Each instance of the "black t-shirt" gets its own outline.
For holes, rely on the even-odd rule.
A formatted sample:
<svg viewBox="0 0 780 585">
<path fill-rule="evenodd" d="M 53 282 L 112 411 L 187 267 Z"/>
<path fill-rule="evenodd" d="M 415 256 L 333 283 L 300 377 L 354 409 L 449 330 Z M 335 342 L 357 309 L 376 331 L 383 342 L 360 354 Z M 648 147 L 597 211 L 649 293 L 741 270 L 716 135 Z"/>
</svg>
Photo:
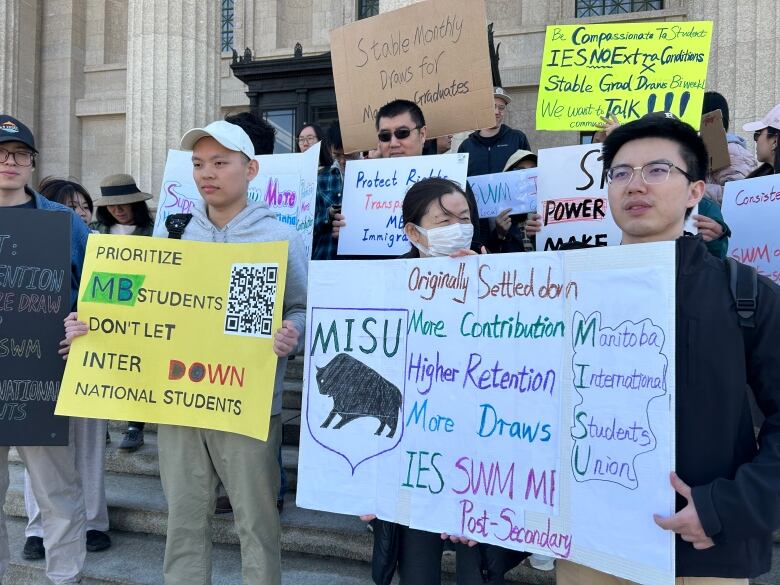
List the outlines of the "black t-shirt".
<svg viewBox="0 0 780 585">
<path fill-rule="evenodd" d="M 18 205 L 8 206 L 9 208 L 26 209 L 35 209 L 35 204 L 34 200 L 31 199 L 31 200 L 25 203 Z"/>
</svg>

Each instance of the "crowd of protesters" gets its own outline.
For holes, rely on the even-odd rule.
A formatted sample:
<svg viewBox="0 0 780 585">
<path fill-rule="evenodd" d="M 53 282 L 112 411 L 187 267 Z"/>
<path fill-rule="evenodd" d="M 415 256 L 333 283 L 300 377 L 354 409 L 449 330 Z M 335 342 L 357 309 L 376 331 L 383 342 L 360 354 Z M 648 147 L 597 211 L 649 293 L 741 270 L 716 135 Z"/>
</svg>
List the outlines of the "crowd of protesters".
<svg viewBox="0 0 780 585">
<path fill-rule="evenodd" d="M 677 472 L 669 486 L 679 494 L 678 512 L 670 518 L 656 520 L 660 528 L 677 532 L 677 575 L 700 585 L 741 583 L 770 569 L 772 532 L 780 526 L 780 288 L 762 277 L 758 281 L 758 304 L 750 337 L 744 337 L 730 298 L 725 261 L 730 230 L 721 210 L 724 184 L 731 181 L 780 173 L 780 104 L 761 119 L 743 126 L 756 142 L 755 158 L 742 137 L 728 133 L 729 167 L 711 171 L 703 141 L 691 127 L 666 112 L 625 123 L 605 117 L 601 134 L 610 207 L 625 245 L 675 239 L 678 250 L 678 363 L 707 363 L 702 379 L 690 383 L 678 373 Z M 429 137 L 423 110 L 413 102 L 394 99 L 376 113 L 377 148 L 367 153 L 345 153 L 338 126 L 326 130 L 313 123 L 304 123 L 295 136 L 295 152 L 303 152 L 320 143 L 312 253 L 308 258 L 299 233 L 279 221 L 265 203 L 248 200 L 248 184 L 259 173 L 255 155 L 272 153 L 275 130 L 254 114 L 240 114 L 185 133 L 180 148 L 192 151 L 194 178 L 203 199 L 173 237 L 168 225 L 155 227 L 148 200 L 129 174 L 106 176 L 95 199 L 72 178 L 45 177 L 35 190 L 30 185 L 38 154 L 33 134 L 19 119 L 0 115 L 0 208 L 56 210 L 71 214 L 72 313 L 66 320 L 62 354 L 67 356 L 70 340 L 87 332 L 74 309 L 88 233 L 158 237 L 214 242 L 290 242 L 282 326 L 274 335 L 277 371 L 268 441 L 260 441 L 232 433 L 160 424 L 158 442 L 161 478 L 169 509 L 163 574 L 168 585 L 211 582 L 211 543 L 208 526 L 220 494 L 235 516 L 241 547 L 244 583 L 278 585 L 281 580 L 281 530 L 284 482 L 281 460 L 281 391 L 287 357 L 303 350 L 308 260 L 338 260 L 338 233 L 351 220 L 341 210 L 346 161 L 367 157 L 395 158 L 449 152 L 453 136 Z M 105 421 L 73 418 L 68 447 L 19 447 L 26 469 L 25 499 L 29 520 L 23 554 L 28 559 L 46 558 L 46 575 L 55 584 L 79 583 L 87 550 L 97 552 L 111 547 L 104 483 L 105 446 L 109 438 Z M 411 258 L 534 251 L 542 219 L 535 213 L 480 218 L 471 190 L 443 178 L 418 181 L 404 196 L 402 216 Z M 451 535 L 432 534 L 368 517 L 375 536 L 374 580 L 385 585 L 398 573 L 402 585 L 429 585 L 441 582 L 441 555 L 448 546 L 455 550 L 458 584 L 503 583 L 505 573 L 529 555 Z M 471 133 L 457 150 L 469 154 L 468 176 L 536 167 L 538 159 L 524 133 L 503 123 L 512 97 L 501 88 L 494 88 L 495 126 Z M 629 582 L 559 559 L 556 582 L 563 585 Z M 144 421 L 130 421 L 119 448 L 129 454 L 144 446 Z M 728 103 L 721 94 L 707 92 L 702 113 L 720 109 L 727 132 L 730 120 Z M 0 508 L 0 579 L 10 563 L 5 521 Z M 8 487 L 8 447 L 0 447 L 0 494 L 3 500 Z M 744 356 L 722 359 L 717 344 L 744 346 Z M 533 554 L 530 565 L 543 570 L 552 569 L 553 559 Z M 763 421 L 754 420 L 745 386 L 750 386 Z M 684 221 L 696 205 L 695 234 L 684 232 Z M 697 415 L 707 401 L 707 420 Z"/>
</svg>

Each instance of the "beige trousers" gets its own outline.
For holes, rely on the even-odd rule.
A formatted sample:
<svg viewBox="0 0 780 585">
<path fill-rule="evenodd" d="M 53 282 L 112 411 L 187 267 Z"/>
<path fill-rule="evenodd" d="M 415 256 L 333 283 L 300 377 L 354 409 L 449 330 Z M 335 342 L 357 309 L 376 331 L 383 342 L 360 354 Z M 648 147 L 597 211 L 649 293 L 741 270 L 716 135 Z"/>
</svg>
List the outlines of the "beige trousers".
<svg viewBox="0 0 780 585">
<path fill-rule="evenodd" d="M 81 582 L 81 573 L 86 556 L 85 527 L 85 510 L 80 478 L 76 468 L 73 440 L 73 420 L 71 420 L 69 446 L 35 447 L 16 447 L 29 473 L 31 488 L 40 507 L 44 544 L 46 551 L 46 577 L 56 585 L 69 585 Z M 9 446 L 0 446 L 0 582 L 8 566 L 10 557 L 3 505 L 9 484 L 8 461 Z"/>
<path fill-rule="evenodd" d="M 635 582 L 597 571 L 593 569 L 567 561 L 557 559 L 556 564 L 556 585 L 637 585 Z M 675 585 L 748 585 L 748 579 L 732 579 L 701 577 L 678 577 Z"/>
<path fill-rule="evenodd" d="M 264 442 L 237 434 L 179 426 L 159 425 L 158 432 L 160 474 L 169 509 L 167 535 L 163 572 L 165 585 L 211 585 L 212 562 L 211 519 L 214 513 L 217 485 L 221 479 L 231 501 L 240 542 L 243 585 L 281 585 L 281 533 L 276 501 L 280 485 L 280 472 L 277 458 L 281 439 L 281 416 L 271 416 L 268 440 Z"/>
<path fill-rule="evenodd" d="M 74 442 L 76 468 L 81 478 L 86 514 L 86 530 L 108 531 L 109 527 L 108 509 L 105 493 L 105 440 L 107 420 L 80 418 L 72 417 L 71 424 Z M 26 470 L 24 496 L 28 522 L 25 532 L 26 537 L 36 536 L 42 538 L 44 534 L 39 508 L 33 491 L 28 472 Z"/>
</svg>

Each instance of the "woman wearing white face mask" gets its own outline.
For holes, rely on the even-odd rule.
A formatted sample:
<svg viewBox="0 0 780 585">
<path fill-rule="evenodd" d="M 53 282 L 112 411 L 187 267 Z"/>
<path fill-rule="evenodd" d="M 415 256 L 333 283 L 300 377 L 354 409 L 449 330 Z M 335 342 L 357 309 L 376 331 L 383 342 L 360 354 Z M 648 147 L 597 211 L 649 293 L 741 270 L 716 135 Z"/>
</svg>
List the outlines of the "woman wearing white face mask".
<svg viewBox="0 0 780 585">
<path fill-rule="evenodd" d="M 405 233 L 414 247 L 403 258 L 447 256 L 456 256 L 477 253 L 471 249 L 474 230 L 471 218 L 476 213 L 459 184 L 446 179 L 433 178 L 420 181 L 409 189 L 403 201 L 402 212 Z"/>
<path fill-rule="evenodd" d="M 403 258 L 454 257 L 476 254 L 475 245 L 472 241 L 474 230 L 471 217 L 477 214 L 458 183 L 446 179 L 432 178 L 419 181 L 407 191 L 402 207 L 405 234 L 414 246 Z M 389 585 L 397 569 L 401 585 L 438 585 L 441 581 L 441 558 L 448 535 L 426 532 L 364 516 L 363 520 L 372 520 L 374 529 L 374 552 L 372 562 L 373 580 L 378 585 Z M 504 585 L 504 573 L 519 563 L 527 554 L 498 547 L 452 538 L 456 552 L 456 585 Z M 487 253 L 483 246 L 480 252 Z"/>
</svg>

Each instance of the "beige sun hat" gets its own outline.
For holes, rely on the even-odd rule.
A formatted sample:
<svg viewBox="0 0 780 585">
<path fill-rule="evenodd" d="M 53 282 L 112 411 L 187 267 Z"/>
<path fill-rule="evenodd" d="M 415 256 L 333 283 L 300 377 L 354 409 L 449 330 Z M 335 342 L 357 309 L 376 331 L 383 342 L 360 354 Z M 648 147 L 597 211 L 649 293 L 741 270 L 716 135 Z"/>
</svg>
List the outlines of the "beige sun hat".
<svg viewBox="0 0 780 585">
<path fill-rule="evenodd" d="M 505 165 L 503 171 L 506 172 L 513 166 L 519 162 L 527 158 L 533 158 L 535 164 L 538 160 L 537 155 L 531 151 L 525 150 L 517 150 L 510 156 Z"/>
<path fill-rule="evenodd" d="M 113 205 L 129 204 L 148 200 L 152 198 L 151 194 L 141 192 L 138 188 L 132 176 L 125 174 L 115 174 L 104 178 L 100 186 L 101 196 L 94 201 L 94 207 Z"/>
</svg>

